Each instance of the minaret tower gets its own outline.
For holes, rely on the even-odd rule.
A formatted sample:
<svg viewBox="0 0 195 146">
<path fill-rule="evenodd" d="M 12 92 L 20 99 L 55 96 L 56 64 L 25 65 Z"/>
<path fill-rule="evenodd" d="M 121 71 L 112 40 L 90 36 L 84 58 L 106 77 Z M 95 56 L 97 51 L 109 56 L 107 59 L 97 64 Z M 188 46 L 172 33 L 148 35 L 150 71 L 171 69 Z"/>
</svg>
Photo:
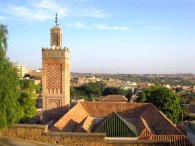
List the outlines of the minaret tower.
<svg viewBox="0 0 195 146">
<path fill-rule="evenodd" d="M 65 47 L 63 49 L 62 46 L 62 31 L 60 27 L 59 27 L 57 14 L 56 13 L 55 22 L 55 26 L 50 29 L 50 48 L 42 48 L 42 79 L 43 101 L 43 113 L 42 122 L 45 123 L 59 118 L 69 109 L 70 101 L 70 66 L 69 49 Z"/>
</svg>

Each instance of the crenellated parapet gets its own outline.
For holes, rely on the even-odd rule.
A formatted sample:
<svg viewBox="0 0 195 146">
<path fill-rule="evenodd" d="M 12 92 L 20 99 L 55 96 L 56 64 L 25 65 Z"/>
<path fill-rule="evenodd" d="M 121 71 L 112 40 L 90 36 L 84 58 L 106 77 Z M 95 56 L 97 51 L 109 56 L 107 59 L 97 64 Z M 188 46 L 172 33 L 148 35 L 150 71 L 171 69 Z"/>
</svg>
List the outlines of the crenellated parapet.
<svg viewBox="0 0 195 146">
<path fill-rule="evenodd" d="M 69 48 L 64 47 L 64 48 L 53 46 L 55 47 L 49 48 L 42 48 L 42 59 L 53 58 L 59 58 L 57 59 L 62 58 L 69 59 L 69 52 L 70 54 Z"/>
</svg>

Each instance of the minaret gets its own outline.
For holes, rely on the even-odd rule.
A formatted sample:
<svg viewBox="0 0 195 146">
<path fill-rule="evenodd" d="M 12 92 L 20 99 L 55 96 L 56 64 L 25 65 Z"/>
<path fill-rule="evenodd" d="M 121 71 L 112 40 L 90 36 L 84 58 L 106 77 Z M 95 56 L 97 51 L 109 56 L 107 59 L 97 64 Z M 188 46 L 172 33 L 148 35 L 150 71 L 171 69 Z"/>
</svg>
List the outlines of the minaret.
<svg viewBox="0 0 195 146">
<path fill-rule="evenodd" d="M 62 31 L 60 27 L 59 26 L 58 22 L 57 13 L 56 14 L 55 20 L 56 26 L 52 27 L 50 30 L 50 46 L 53 47 L 57 46 L 62 47 Z"/>
<path fill-rule="evenodd" d="M 43 113 L 42 122 L 45 123 L 51 120 L 60 118 L 69 108 L 70 102 L 70 66 L 69 49 L 65 47 L 63 49 L 62 46 L 62 31 L 60 27 L 59 27 L 57 15 L 56 13 L 55 22 L 55 26 L 50 29 L 50 48 L 42 48 L 42 79 L 43 101 Z"/>
</svg>

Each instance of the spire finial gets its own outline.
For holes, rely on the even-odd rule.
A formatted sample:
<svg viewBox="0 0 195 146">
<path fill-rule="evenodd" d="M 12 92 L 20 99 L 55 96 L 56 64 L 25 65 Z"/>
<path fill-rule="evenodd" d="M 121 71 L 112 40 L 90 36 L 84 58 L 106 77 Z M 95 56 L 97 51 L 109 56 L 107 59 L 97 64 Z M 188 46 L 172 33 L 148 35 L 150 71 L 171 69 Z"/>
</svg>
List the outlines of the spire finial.
<svg viewBox="0 0 195 146">
<path fill-rule="evenodd" d="M 59 26 L 58 22 L 57 11 L 56 14 L 55 20 L 56 26 Z"/>
</svg>

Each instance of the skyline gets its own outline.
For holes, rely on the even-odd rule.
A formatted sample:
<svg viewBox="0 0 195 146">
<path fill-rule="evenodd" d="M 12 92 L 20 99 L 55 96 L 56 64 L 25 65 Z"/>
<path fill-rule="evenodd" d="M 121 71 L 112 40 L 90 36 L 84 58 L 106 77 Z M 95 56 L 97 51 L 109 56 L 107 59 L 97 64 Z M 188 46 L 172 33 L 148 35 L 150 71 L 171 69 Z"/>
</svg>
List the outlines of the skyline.
<svg viewBox="0 0 195 146">
<path fill-rule="evenodd" d="M 0 3 L 0 23 L 8 26 L 8 51 L 7 55 L 11 61 L 19 64 L 23 64 L 28 68 L 41 68 L 41 51 L 42 47 L 50 47 L 50 28 L 55 25 L 55 14 L 58 13 L 58 21 L 63 33 L 63 39 L 62 46 L 70 48 L 71 66 L 71 72 L 112 73 L 136 73 L 140 74 L 149 73 L 195 73 L 195 20 L 193 16 L 195 12 L 195 0 L 161 0 L 157 1 L 153 0 L 123 0 L 119 1 L 115 0 L 31 0 L 20 1 L 8 0 Z"/>
</svg>

